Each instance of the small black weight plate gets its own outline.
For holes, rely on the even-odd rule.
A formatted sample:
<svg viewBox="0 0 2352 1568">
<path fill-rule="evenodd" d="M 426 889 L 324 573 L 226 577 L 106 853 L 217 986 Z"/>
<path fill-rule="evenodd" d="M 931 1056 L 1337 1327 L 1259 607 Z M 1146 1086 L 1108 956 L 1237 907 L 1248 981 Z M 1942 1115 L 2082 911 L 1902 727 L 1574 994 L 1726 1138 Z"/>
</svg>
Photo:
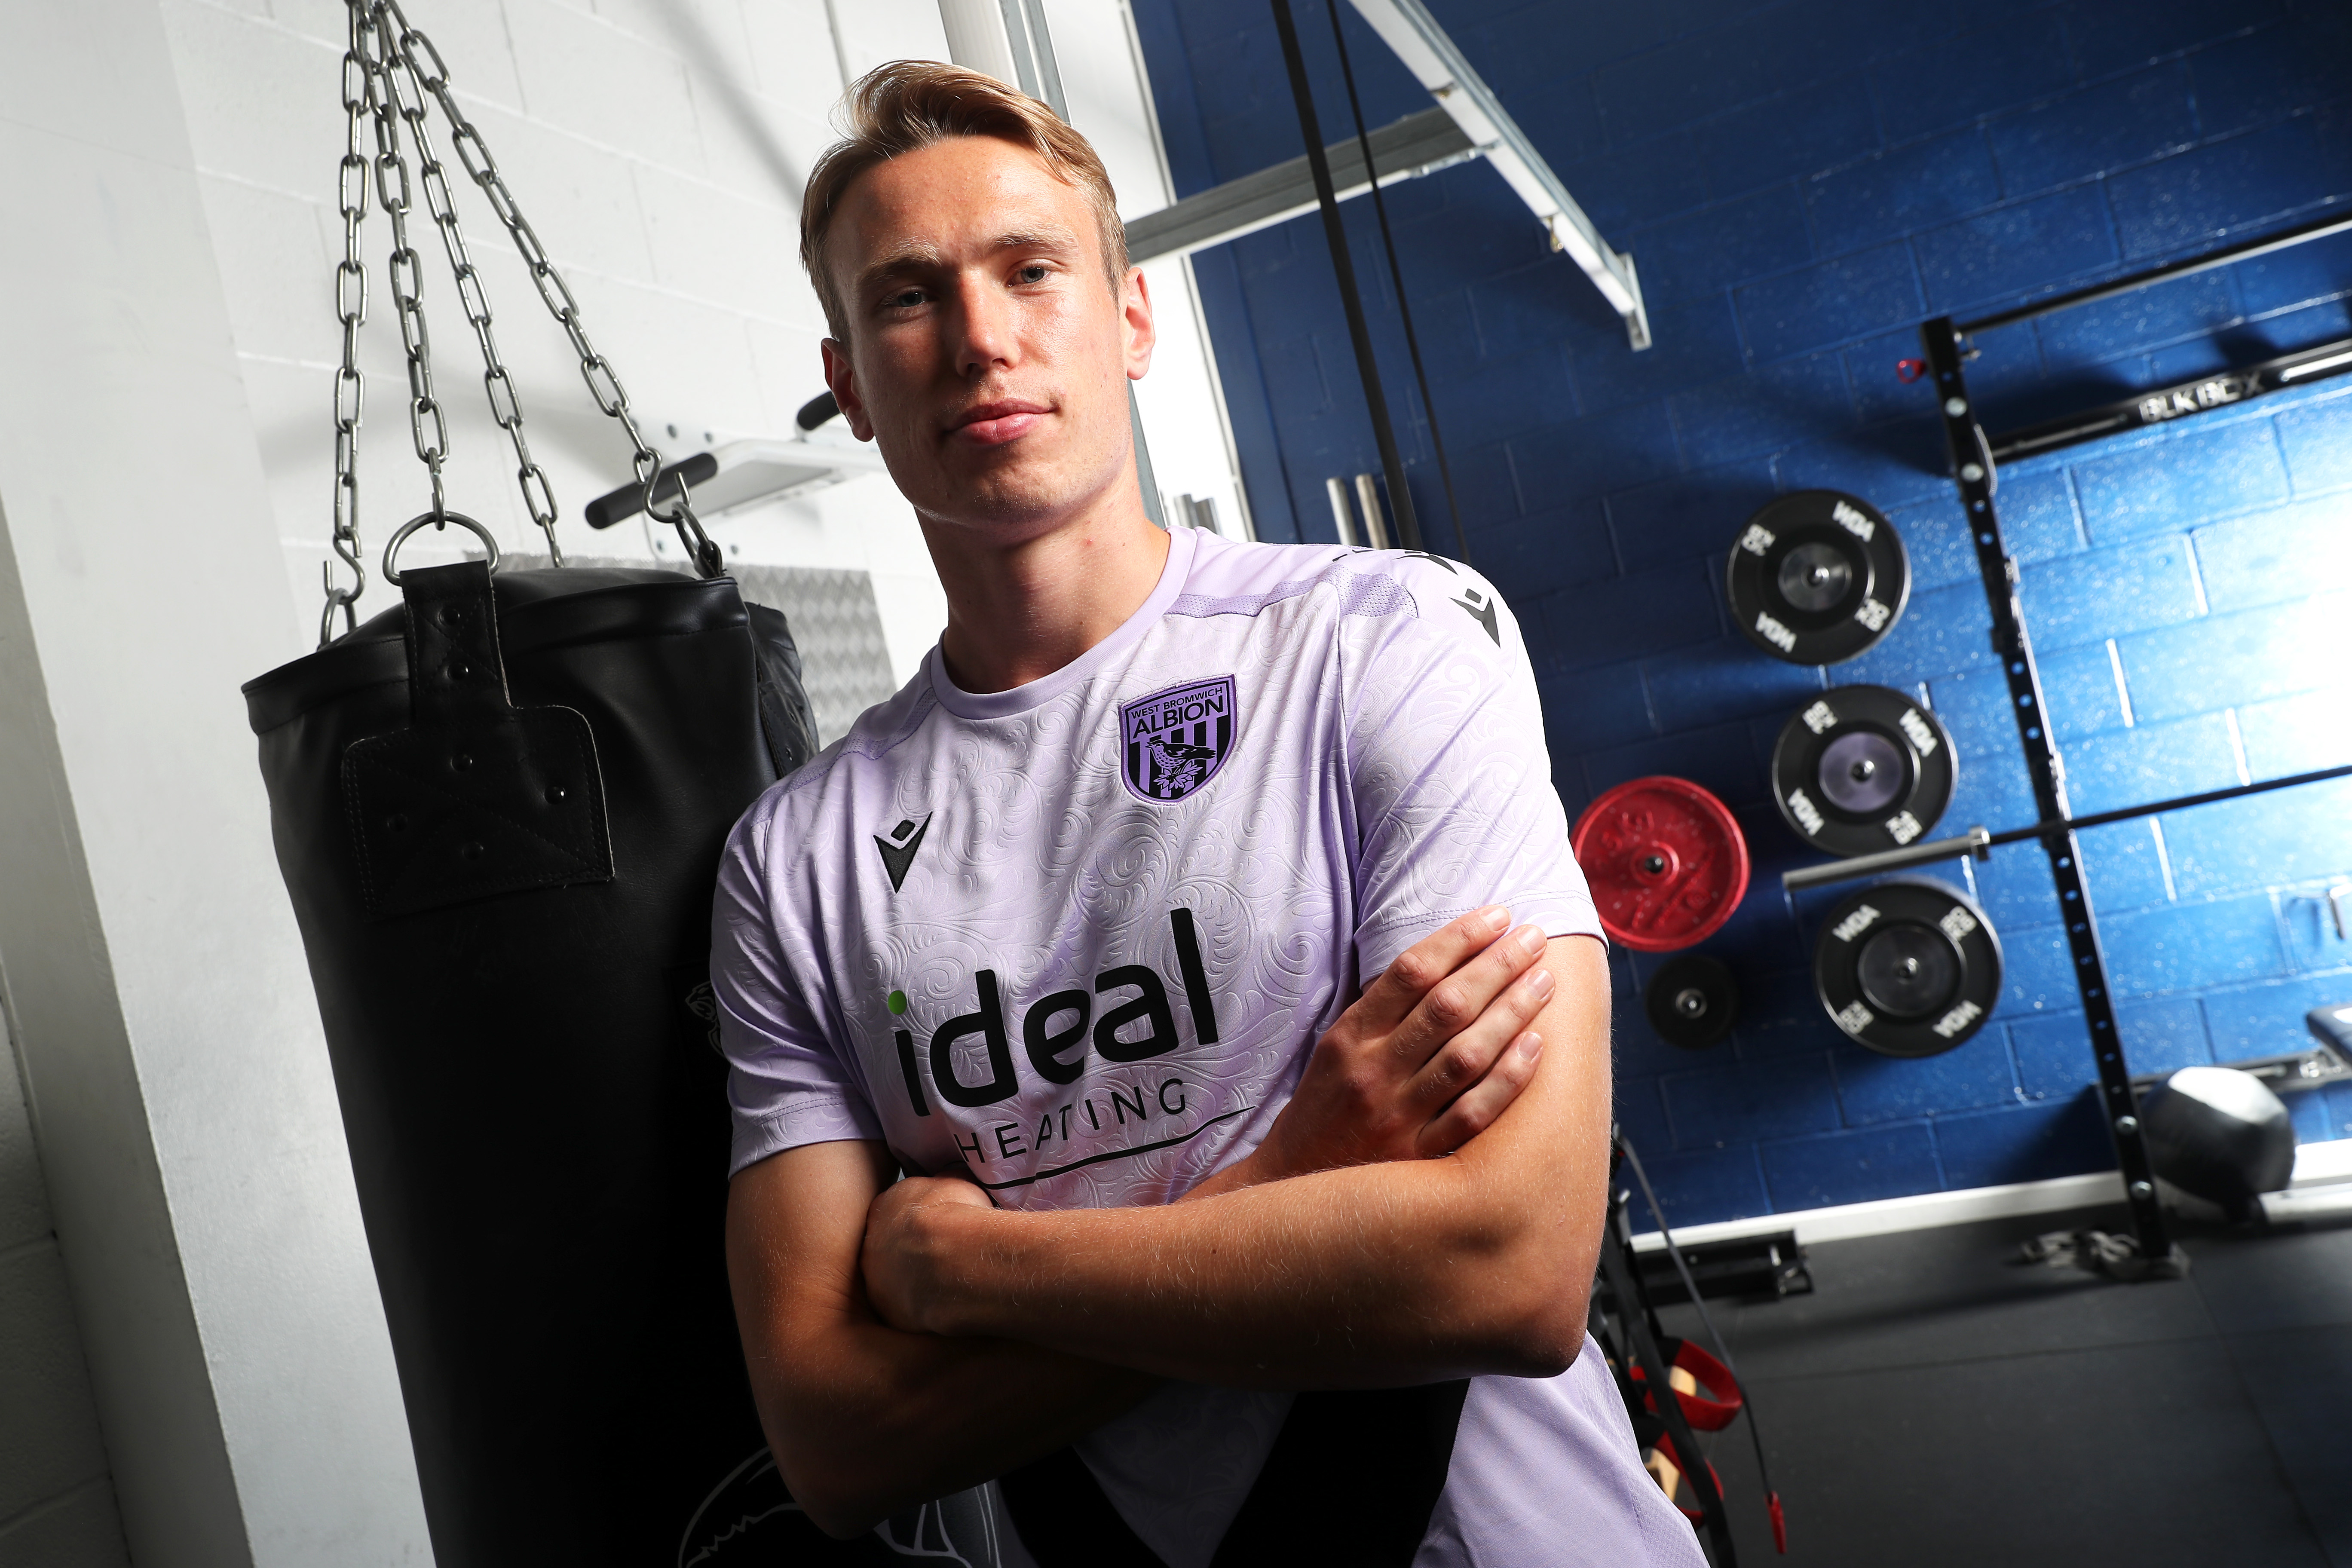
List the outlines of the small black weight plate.
<svg viewBox="0 0 2352 1568">
<path fill-rule="evenodd" d="M 1996 933 L 1980 907 L 1948 884 L 1927 879 L 1897 879 L 1867 886 L 1843 898 L 1828 914 L 1813 957 L 1817 995 L 1833 1022 L 1859 1044 L 1891 1058 L 1921 1058 L 1952 1049 L 1981 1029 L 2000 999 L 2003 960 Z"/>
<path fill-rule="evenodd" d="M 1776 658 L 1801 665 L 1822 665 L 1851 658 L 1871 647 L 1892 629 L 1906 605 L 1911 582 L 1907 556 L 1898 532 L 1883 514 L 1855 496 L 1830 490 L 1803 490 L 1780 498 L 1754 513 L 1733 545 L 1727 564 L 1727 592 L 1734 620 L 1751 643 Z"/>
<path fill-rule="evenodd" d="M 1897 689 L 1858 685 L 1831 689 L 1795 715 L 1782 727 L 1771 763 L 1775 803 L 1790 829 L 1817 848 L 1842 858 L 1887 850 L 1912 843 L 1934 826 L 1951 800 L 1958 765 L 1949 736 L 1931 711 Z"/>
<path fill-rule="evenodd" d="M 1738 989 L 1729 969 L 1719 961 L 1701 953 L 1685 952 L 1661 965 L 1644 990 L 1645 1011 L 1654 1031 L 1668 1043 L 1689 1049 L 1702 1049 L 1722 1041 L 1738 1019 Z"/>
</svg>

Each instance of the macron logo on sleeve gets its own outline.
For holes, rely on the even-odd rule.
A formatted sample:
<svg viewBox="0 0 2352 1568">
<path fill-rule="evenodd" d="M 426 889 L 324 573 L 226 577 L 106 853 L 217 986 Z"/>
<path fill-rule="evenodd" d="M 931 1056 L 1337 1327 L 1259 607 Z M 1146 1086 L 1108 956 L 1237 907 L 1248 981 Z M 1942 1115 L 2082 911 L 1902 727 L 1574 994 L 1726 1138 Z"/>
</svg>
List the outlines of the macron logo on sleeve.
<svg viewBox="0 0 2352 1568">
<path fill-rule="evenodd" d="M 1475 587 L 1465 589 L 1465 598 L 1451 601 L 1475 620 L 1499 648 L 1499 635 L 1495 600 Z"/>
<path fill-rule="evenodd" d="M 928 814 L 919 822 L 910 819 L 901 820 L 887 837 L 877 834 L 874 839 L 895 892 L 900 889 L 906 876 L 927 832 L 931 816 Z"/>
</svg>

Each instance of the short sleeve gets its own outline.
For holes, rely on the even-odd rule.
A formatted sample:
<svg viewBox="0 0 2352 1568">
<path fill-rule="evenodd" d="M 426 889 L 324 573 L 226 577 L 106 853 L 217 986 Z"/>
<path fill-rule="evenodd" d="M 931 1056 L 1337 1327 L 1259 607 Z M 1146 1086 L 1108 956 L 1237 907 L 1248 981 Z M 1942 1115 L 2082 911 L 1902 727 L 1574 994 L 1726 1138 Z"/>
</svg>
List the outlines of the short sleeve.
<svg viewBox="0 0 2352 1568">
<path fill-rule="evenodd" d="M 804 1144 L 848 1140 L 883 1141 L 884 1134 L 869 1101 L 828 1040 L 814 1011 L 803 994 L 793 962 L 812 963 L 814 954 L 793 952 L 782 938 L 763 867 L 762 838 L 773 826 L 772 816 L 756 806 L 734 829 L 721 860 L 713 914 L 711 982 L 717 1005 L 719 1043 L 730 1067 L 728 1095 L 733 1126 L 729 1175 L 773 1154 Z"/>
<path fill-rule="evenodd" d="M 1393 570 L 1405 594 L 1391 597 L 1390 613 L 1349 616 L 1342 629 L 1349 773 L 1357 821 L 1358 973 L 1375 975 L 1419 939 L 1455 918 L 1489 904 L 1506 904 L 1516 922 L 1538 924 L 1550 935 L 1602 934 L 1584 878 L 1570 851 L 1564 811 L 1553 785 L 1531 666 L 1515 619 L 1490 584 L 1468 568 L 1426 557 L 1396 557 Z"/>
</svg>

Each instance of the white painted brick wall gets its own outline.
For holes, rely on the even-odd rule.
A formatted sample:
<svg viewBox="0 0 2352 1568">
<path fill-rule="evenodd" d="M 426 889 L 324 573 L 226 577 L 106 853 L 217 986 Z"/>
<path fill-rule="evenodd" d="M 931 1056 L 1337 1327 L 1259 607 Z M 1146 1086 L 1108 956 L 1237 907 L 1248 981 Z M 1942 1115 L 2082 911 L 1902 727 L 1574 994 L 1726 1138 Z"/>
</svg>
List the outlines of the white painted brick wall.
<svg viewBox="0 0 2352 1568">
<path fill-rule="evenodd" d="M 701 444 L 667 430 L 730 437 L 784 433 L 795 409 L 820 390 L 821 314 L 796 258 L 797 197 L 843 84 L 822 0 L 406 0 L 410 21 L 435 40 L 458 92 L 541 242 L 566 275 L 592 337 L 619 372 L 649 433 L 673 457 Z M 344 12 L 331 0 L 166 0 L 166 16 L 287 563 L 301 605 L 317 605 L 329 524 L 334 323 L 331 271 L 341 250 L 333 175 L 343 136 L 338 88 Z M 460 177 L 455 182 L 462 223 L 490 295 L 499 348 L 520 393 L 531 449 L 555 486 L 568 550 L 677 560 L 674 541 L 633 523 L 599 537 L 578 521 L 583 503 L 627 479 L 628 449 L 615 424 L 594 412 L 568 345 L 482 198 Z M 873 574 L 897 673 L 908 675 L 945 616 L 912 517 L 885 478 L 869 476 L 801 500 L 750 509 L 715 522 L 718 536 L 743 561 L 864 570 Z M 425 258 L 436 384 L 450 421 L 449 500 L 520 551 L 538 542 L 513 484 L 513 459 L 482 403 L 479 361 L 420 203 L 410 237 Z M 407 426 L 404 364 L 383 268 L 389 226 L 379 212 L 368 223 L 371 303 L 361 363 L 369 383 L 362 461 L 363 536 L 373 555 L 394 528 L 427 504 Z M 856 68 L 908 54 L 944 56 L 936 8 L 926 0 L 858 0 L 843 43 Z M 392 605 L 373 562 L 363 615 Z M 449 559 L 455 543 L 425 537 L 414 559 Z"/>
<path fill-rule="evenodd" d="M 0 1568 L 100 1568 L 127 1563 L 88 1373 L 31 1134 L 17 1066 L 0 1026 Z"/>
<path fill-rule="evenodd" d="M 657 443 L 674 457 L 699 443 L 668 438 L 667 427 L 726 437 L 786 433 L 796 408 L 820 391 L 821 311 L 796 259 L 798 196 L 808 168 L 829 142 L 842 77 L 897 57 L 945 58 L 936 0 L 835 0 L 835 38 L 824 0 L 404 0 L 409 20 L 436 41 L 457 90 Z M 333 181 L 343 134 L 338 87 L 344 11 L 334 0 L 165 0 L 214 237 L 298 604 L 315 607 L 330 521 L 333 321 L 331 274 L 342 245 Z M 488 282 L 499 346 L 521 395 L 532 452 L 554 483 L 567 550 L 678 560 L 675 541 L 634 523 L 598 538 L 578 521 L 583 502 L 626 479 L 628 452 L 613 423 L 594 414 L 568 347 L 481 197 L 460 176 L 454 184 L 469 247 Z M 908 508 L 878 474 L 796 500 L 749 508 L 713 522 L 714 533 L 743 562 L 866 570 L 873 575 L 896 673 L 904 679 L 943 624 L 945 605 Z M 521 551 L 538 543 L 513 485 L 513 461 L 482 404 L 479 363 L 420 203 L 411 238 L 425 258 L 436 387 L 450 417 L 449 501 Z M 1130 216 L 1165 203 L 1117 0 L 1055 0 L 1053 16 L 1077 121 L 1101 142 Z M 1230 519 L 1233 488 L 1181 262 L 1151 277 L 1167 318 L 1160 367 L 1140 393 L 1162 491 L 1216 496 Z M 367 226 L 372 310 L 364 338 L 363 536 L 371 552 L 427 500 L 407 428 L 403 362 L 383 269 L 389 226 L 379 212 Z M 372 562 L 364 615 L 393 603 Z M 416 561 L 451 558 L 456 540 L 414 542 Z"/>
</svg>

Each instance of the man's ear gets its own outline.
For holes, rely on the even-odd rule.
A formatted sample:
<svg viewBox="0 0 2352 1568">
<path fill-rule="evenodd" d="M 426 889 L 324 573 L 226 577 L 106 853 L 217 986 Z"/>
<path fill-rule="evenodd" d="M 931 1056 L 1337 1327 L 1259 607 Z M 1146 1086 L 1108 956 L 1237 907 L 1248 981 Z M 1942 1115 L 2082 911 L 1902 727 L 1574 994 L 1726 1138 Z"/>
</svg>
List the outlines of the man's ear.
<svg viewBox="0 0 2352 1568">
<path fill-rule="evenodd" d="M 1121 293 L 1121 306 L 1126 340 L 1126 374 L 1129 380 L 1140 380 L 1149 372 L 1156 344 L 1156 327 L 1147 279 L 1140 267 L 1129 267 Z"/>
<path fill-rule="evenodd" d="M 872 441 L 874 434 L 871 419 L 856 392 L 854 369 L 846 348 L 834 339 L 826 338 L 821 342 L 820 347 L 825 382 L 839 407 L 842 417 L 853 435 L 861 441 Z"/>
</svg>

